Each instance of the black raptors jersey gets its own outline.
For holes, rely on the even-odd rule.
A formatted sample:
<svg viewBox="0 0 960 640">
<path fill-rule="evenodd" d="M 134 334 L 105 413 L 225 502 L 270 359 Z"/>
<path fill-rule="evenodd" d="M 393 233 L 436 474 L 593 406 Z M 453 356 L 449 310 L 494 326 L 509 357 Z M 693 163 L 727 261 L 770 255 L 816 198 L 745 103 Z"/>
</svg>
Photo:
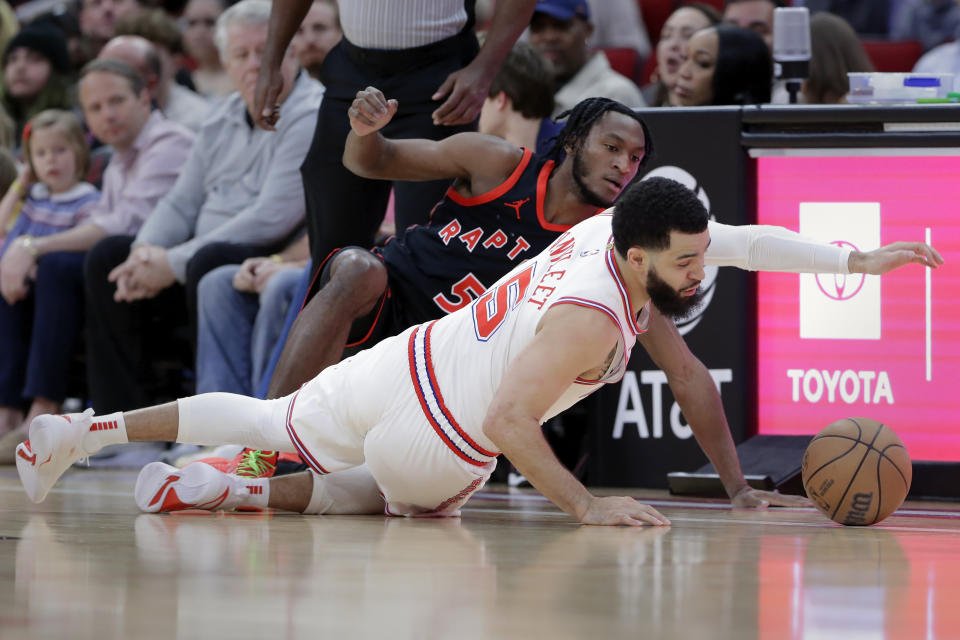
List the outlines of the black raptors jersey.
<svg viewBox="0 0 960 640">
<path fill-rule="evenodd" d="M 504 183 L 489 192 L 469 198 L 462 196 L 451 187 L 431 213 L 428 224 L 408 228 L 402 241 L 391 241 L 379 251 L 387 266 L 391 294 L 404 309 L 406 319 L 421 322 L 440 317 L 468 305 L 520 261 L 535 257 L 570 226 L 549 223 L 544 219 L 543 208 L 548 180 L 555 162 L 539 159 L 525 148 L 522 160 Z"/>
</svg>

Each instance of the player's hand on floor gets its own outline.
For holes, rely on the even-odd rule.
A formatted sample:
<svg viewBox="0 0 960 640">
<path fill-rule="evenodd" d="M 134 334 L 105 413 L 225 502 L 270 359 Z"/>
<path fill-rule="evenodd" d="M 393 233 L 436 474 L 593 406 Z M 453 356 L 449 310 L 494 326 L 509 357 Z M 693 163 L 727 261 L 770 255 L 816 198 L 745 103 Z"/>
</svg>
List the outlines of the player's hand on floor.
<svg viewBox="0 0 960 640">
<path fill-rule="evenodd" d="M 919 242 L 896 242 L 872 251 L 866 252 L 853 252 L 850 257 L 848 265 L 851 273 L 861 273 L 877 275 L 881 275 L 907 264 L 914 263 L 921 264 L 935 269 L 945 261 L 938 251 L 928 244 Z"/>
<path fill-rule="evenodd" d="M 640 526 L 645 524 L 658 525 L 671 525 L 670 521 L 651 506 L 640 503 L 630 497 L 595 497 L 580 520 L 583 524 L 600 525 L 617 525 Z"/>
<path fill-rule="evenodd" d="M 355 134 L 359 136 L 365 136 L 377 131 L 387 125 L 396 113 L 398 108 L 398 103 L 396 99 L 387 100 L 381 91 L 373 87 L 369 87 L 358 92 L 348 111 L 351 126 Z"/>
<path fill-rule="evenodd" d="M 766 508 L 770 506 L 793 507 L 809 507 L 813 504 L 804 496 L 782 494 L 775 491 L 765 491 L 746 486 L 733 496 L 731 503 L 734 507 L 747 508 Z"/>
</svg>

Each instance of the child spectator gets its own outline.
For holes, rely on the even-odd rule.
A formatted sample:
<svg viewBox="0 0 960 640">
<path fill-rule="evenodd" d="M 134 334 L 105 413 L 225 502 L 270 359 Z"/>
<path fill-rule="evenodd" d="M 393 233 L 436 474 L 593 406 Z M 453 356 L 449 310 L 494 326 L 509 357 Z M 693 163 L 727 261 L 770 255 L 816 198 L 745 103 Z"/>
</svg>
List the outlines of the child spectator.
<svg viewBox="0 0 960 640">
<path fill-rule="evenodd" d="M 41 413 L 58 412 L 66 390 L 65 360 L 72 356 L 79 325 L 76 321 L 82 314 L 82 297 L 77 286 L 47 286 L 19 300 L 10 295 L 11 287 L 18 288 L 24 283 L 10 283 L 0 260 L 0 351 L 4 354 L 0 361 L 0 434 L 14 430 L 23 420 L 24 397 L 32 400 L 26 422 Z M 72 112 L 60 110 L 45 110 L 35 116 L 26 128 L 23 140 L 23 151 L 27 164 L 18 182 L 14 183 L 0 203 L 0 228 L 4 228 L 14 209 L 22 201 L 19 216 L 0 250 L 0 259 L 15 242 L 31 251 L 35 237 L 46 236 L 74 227 L 85 220 L 100 196 L 96 188 L 81 180 L 87 170 L 89 151 L 80 121 Z M 0 462 L 13 448 L 0 446 Z M 31 273 L 31 281 L 44 266 L 41 262 Z M 77 268 L 84 254 L 77 253 Z"/>
</svg>

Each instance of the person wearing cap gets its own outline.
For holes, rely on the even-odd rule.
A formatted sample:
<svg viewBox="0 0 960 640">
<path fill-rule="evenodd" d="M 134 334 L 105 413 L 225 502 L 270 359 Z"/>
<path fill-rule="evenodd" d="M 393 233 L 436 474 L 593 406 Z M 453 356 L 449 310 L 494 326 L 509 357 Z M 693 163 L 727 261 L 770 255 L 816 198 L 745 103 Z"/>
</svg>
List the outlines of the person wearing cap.
<svg viewBox="0 0 960 640">
<path fill-rule="evenodd" d="M 64 36 L 52 25 L 41 23 L 26 26 L 10 41 L 3 55 L 3 73 L 0 82 L 0 103 L 14 121 L 16 139 L 18 147 L 26 123 L 39 112 L 51 108 L 70 109 L 72 104 L 70 84 L 68 78 L 70 62 Z"/>
<path fill-rule="evenodd" d="M 587 42 L 593 31 L 593 25 L 590 21 L 590 9 L 586 0 L 540 0 L 535 7 L 530 26 L 530 42 L 537 52 L 551 63 L 555 71 L 557 85 L 554 116 L 566 111 L 584 99 L 591 97 L 603 97 L 612 99 L 634 108 L 646 106 L 640 90 L 635 83 L 612 69 L 604 53 L 600 50 L 590 55 Z"/>
</svg>

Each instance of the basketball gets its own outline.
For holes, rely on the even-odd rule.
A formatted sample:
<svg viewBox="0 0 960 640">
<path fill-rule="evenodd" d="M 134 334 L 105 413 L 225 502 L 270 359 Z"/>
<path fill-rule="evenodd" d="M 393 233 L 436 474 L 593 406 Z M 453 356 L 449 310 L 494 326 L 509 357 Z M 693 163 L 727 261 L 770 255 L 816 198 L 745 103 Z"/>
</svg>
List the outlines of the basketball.
<svg viewBox="0 0 960 640">
<path fill-rule="evenodd" d="M 891 428 L 873 419 L 857 417 L 839 420 L 829 425 L 816 435 L 807 447 L 802 460 L 802 482 L 808 496 L 817 508 L 835 522 L 846 525 L 871 525 L 889 516 L 902 504 L 909 490 L 912 476 L 912 463 L 902 441 Z"/>
</svg>

